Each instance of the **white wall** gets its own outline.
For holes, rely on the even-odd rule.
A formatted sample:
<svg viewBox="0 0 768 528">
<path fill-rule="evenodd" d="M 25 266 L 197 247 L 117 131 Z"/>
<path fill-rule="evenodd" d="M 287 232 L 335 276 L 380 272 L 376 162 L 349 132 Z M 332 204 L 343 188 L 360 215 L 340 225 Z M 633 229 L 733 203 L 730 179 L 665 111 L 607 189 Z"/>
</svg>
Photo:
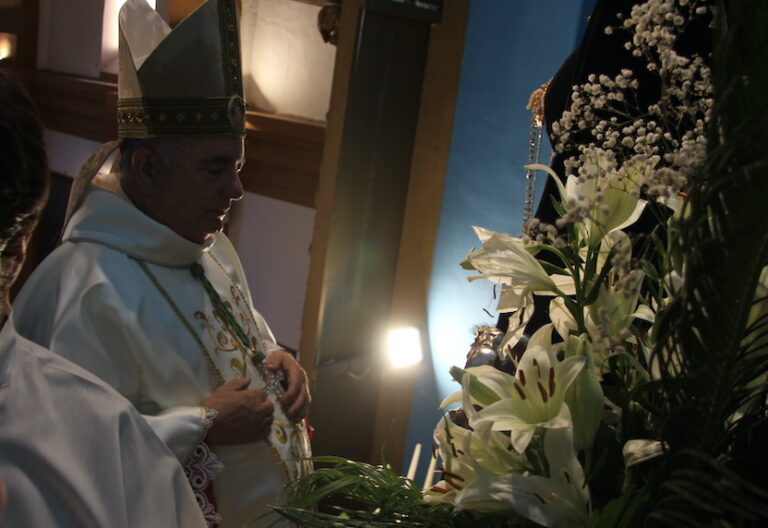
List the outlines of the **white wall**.
<svg viewBox="0 0 768 528">
<path fill-rule="evenodd" d="M 279 342 L 294 349 L 298 348 L 310 257 L 309 252 L 314 226 L 315 210 L 247 192 L 233 211 L 229 233 L 242 261 L 256 308 L 265 318 Z"/>
<path fill-rule="evenodd" d="M 297 2 L 282 0 L 250 0 L 243 3 L 243 10 L 241 18 L 241 33 L 244 87 L 246 99 L 253 108 L 265 112 L 296 116 L 313 120 L 325 121 L 329 103 L 336 48 L 329 44 L 324 43 L 317 28 L 318 7 Z"/>
<path fill-rule="evenodd" d="M 43 136 L 48 156 L 49 167 L 51 171 L 72 177 L 76 175 L 80 168 L 91 155 L 100 145 L 98 142 L 75 136 L 51 130 L 45 128 Z"/>
<path fill-rule="evenodd" d="M 63 0 L 40 0 L 40 7 L 37 67 L 43 69 L 95 78 L 99 77 L 101 69 L 102 30 L 104 7 L 103 0 L 80 0 L 76 2 Z"/>
</svg>

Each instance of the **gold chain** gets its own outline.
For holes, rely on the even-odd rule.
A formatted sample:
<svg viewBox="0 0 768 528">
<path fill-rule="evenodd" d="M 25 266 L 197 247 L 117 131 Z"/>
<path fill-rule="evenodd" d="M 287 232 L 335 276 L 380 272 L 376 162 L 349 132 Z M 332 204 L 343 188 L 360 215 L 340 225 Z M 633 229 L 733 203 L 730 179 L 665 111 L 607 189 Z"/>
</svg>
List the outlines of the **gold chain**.
<svg viewBox="0 0 768 528">
<path fill-rule="evenodd" d="M 145 262 L 134 257 L 128 257 L 136 262 L 152 283 L 161 295 L 168 303 L 176 315 L 193 338 L 197 343 L 208 364 L 210 369 L 218 381 L 222 384 L 226 381 L 221 372 L 216 365 L 202 340 L 183 314 L 176 304 L 151 271 Z"/>
<path fill-rule="evenodd" d="M 531 94 L 526 109 L 531 110 L 530 132 L 528 146 L 528 164 L 538 163 L 540 156 L 544 122 L 544 102 L 546 94 L 550 81 L 547 81 Z M 526 181 L 526 186 L 523 213 L 523 233 L 527 232 L 527 226 L 532 216 L 536 187 L 538 171 L 528 170 L 525 175 Z"/>
</svg>

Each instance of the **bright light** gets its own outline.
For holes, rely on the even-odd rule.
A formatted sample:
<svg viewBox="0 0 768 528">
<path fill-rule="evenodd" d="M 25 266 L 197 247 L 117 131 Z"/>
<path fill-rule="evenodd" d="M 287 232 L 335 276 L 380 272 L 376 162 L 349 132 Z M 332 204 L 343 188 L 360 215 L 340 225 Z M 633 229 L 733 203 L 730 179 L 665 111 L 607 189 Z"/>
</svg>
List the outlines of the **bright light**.
<svg viewBox="0 0 768 528">
<path fill-rule="evenodd" d="M 414 327 L 405 327 L 390 330 L 388 335 L 387 344 L 388 357 L 391 364 L 394 368 L 401 368 L 417 364 L 422 361 L 421 337 L 418 329 Z"/>
<path fill-rule="evenodd" d="M 4 33 L 0 33 L 0 60 L 12 57 L 15 45 L 15 40 L 16 36 L 14 34 Z"/>
</svg>

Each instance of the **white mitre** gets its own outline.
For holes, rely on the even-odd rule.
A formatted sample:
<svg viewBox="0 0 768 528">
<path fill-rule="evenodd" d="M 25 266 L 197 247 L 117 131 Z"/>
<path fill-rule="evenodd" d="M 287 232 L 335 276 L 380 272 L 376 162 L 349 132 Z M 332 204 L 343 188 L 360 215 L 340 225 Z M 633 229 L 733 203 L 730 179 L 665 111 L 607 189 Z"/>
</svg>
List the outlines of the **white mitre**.
<svg viewBox="0 0 768 528">
<path fill-rule="evenodd" d="M 237 8 L 234 0 L 207 0 L 172 30 L 158 14 L 145 0 L 127 0 L 119 12 L 119 24 L 118 125 L 120 138 L 143 138 L 160 136 L 243 135 L 245 119 L 240 61 Z"/>
</svg>

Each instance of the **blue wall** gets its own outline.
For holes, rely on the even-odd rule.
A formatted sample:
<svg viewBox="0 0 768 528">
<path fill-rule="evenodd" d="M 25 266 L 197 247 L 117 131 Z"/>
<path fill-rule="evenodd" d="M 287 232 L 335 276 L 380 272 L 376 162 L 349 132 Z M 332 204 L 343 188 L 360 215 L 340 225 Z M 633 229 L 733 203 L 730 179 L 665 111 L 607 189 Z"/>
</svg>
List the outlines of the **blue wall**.
<svg viewBox="0 0 768 528">
<path fill-rule="evenodd" d="M 415 390 L 404 461 L 406 469 L 415 443 L 424 445 L 417 480 L 423 482 L 427 465 L 433 428 L 440 416 L 437 405 L 444 397 L 458 389 L 459 385 L 451 381 L 448 371 L 452 365 L 463 366 L 476 326 L 496 323 L 492 286 L 486 281 L 467 282 L 468 273 L 458 267 L 469 249 L 479 245 L 470 226 L 477 225 L 518 236 L 521 230 L 525 184 L 523 166 L 528 160 L 527 145 L 531 115 L 525 108 L 530 93 L 552 76 L 577 44 L 595 0 L 471 0 L 470 12 L 446 183 L 432 274 L 428 314 L 431 355 L 422 367 L 422 374 Z M 546 163 L 550 156 L 547 150 L 540 159 Z"/>
</svg>

